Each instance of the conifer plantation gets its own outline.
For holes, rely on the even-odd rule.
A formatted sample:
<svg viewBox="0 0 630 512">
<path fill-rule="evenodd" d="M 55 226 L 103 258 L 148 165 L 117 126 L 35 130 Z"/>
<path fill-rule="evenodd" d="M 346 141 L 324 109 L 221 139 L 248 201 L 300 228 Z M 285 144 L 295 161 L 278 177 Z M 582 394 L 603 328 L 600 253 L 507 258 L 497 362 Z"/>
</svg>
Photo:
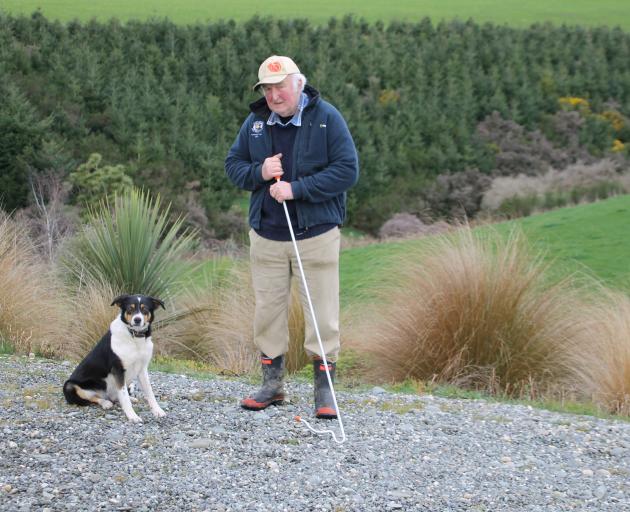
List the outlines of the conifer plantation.
<svg viewBox="0 0 630 512">
<path fill-rule="evenodd" d="M 35 13 L 30 17 L 0 16 L 0 188 L 2 209 L 10 211 L 29 205 L 32 178 L 48 172 L 73 186 L 66 201 L 78 203 L 85 194 L 70 177 L 96 153 L 102 157 L 99 164 L 121 170 L 138 186 L 160 194 L 174 209 L 207 228 L 210 236 L 227 237 L 243 229 L 242 196 L 224 177 L 223 160 L 251 101 L 258 97 L 251 89 L 259 63 L 271 53 L 291 55 L 300 65 L 312 85 L 341 110 L 349 125 L 360 155 L 361 179 L 349 197 L 348 226 L 375 233 L 392 214 L 402 211 L 445 218 L 474 217 L 492 178 L 520 174 L 535 175 L 581 162 L 594 162 L 609 156 L 626 161 L 630 139 L 630 34 L 616 28 L 585 29 L 535 25 L 526 30 L 470 22 L 369 24 L 349 17 L 316 27 L 305 20 L 287 21 L 255 18 L 243 24 L 228 22 L 179 26 L 167 21 L 60 24 Z"/>
</svg>

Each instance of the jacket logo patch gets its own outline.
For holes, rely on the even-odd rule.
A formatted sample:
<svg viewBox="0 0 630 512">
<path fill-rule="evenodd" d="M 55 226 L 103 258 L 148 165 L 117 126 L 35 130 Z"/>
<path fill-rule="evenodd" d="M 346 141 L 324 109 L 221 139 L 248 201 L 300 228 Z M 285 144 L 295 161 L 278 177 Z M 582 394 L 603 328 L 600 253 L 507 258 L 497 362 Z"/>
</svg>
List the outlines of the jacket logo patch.
<svg viewBox="0 0 630 512">
<path fill-rule="evenodd" d="M 264 125 L 265 124 L 261 121 L 255 121 L 252 126 L 251 135 L 255 137 L 259 137 L 262 133 Z"/>
</svg>

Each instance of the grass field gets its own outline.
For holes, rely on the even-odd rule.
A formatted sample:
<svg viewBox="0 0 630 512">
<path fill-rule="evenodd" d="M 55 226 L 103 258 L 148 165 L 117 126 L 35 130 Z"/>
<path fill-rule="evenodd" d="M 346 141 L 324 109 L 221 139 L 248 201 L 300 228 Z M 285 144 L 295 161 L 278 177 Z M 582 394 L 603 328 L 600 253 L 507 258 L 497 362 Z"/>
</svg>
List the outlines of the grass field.
<svg viewBox="0 0 630 512">
<path fill-rule="evenodd" d="M 102 21 L 114 17 L 124 21 L 135 19 L 144 20 L 151 17 L 168 18 L 177 23 L 183 24 L 230 19 L 242 21 L 257 15 L 284 18 L 307 18 L 316 24 L 323 24 L 330 18 L 352 14 L 370 22 L 399 20 L 416 21 L 428 16 L 435 22 L 454 19 L 466 20 L 471 18 L 480 23 L 489 22 L 520 27 L 547 21 L 556 24 L 595 26 L 601 25 L 618 26 L 630 31 L 630 2 L 623 0 L 601 0 L 596 2 L 589 0 L 521 0 L 400 0 L 396 2 L 378 2 L 374 0 L 327 0 L 316 2 L 289 2 L 278 0 L 269 0 L 262 2 L 251 0 L 234 0 L 230 2 L 189 0 L 174 2 L 163 0 L 148 1 L 144 0 L 129 1 L 113 0 L 106 2 L 94 2 L 82 0 L 5 0 L 0 5 L 0 9 L 13 14 L 29 14 L 38 9 L 47 17 L 64 21 L 76 19 L 84 21 L 94 18 Z"/>
<path fill-rule="evenodd" d="M 625 195 L 594 203 L 560 209 L 496 225 L 497 230 L 507 233 L 514 225 L 520 226 L 527 239 L 537 251 L 542 251 L 548 259 L 552 261 L 555 274 L 561 276 L 577 271 L 593 276 L 612 288 L 630 291 L 630 195 Z M 411 248 L 422 247 L 426 238 L 401 242 L 377 244 L 345 250 L 341 256 L 341 302 L 345 306 L 370 302 L 379 288 L 388 284 L 402 266 L 401 262 Z"/>
</svg>

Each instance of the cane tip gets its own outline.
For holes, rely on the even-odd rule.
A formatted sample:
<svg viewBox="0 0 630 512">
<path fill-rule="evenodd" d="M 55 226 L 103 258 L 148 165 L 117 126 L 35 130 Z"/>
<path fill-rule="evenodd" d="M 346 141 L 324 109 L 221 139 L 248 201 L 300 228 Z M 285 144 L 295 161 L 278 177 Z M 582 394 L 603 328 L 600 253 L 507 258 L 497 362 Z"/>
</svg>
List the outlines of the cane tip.
<svg viewBox="0 0 630 512">
<path fill-rule="evenodd" d="M 295 416 L 294 418 L 296 422 L 300 422 L 301 420 L 301 416 L 297 415 L 299 416 Z"/>
</svg>

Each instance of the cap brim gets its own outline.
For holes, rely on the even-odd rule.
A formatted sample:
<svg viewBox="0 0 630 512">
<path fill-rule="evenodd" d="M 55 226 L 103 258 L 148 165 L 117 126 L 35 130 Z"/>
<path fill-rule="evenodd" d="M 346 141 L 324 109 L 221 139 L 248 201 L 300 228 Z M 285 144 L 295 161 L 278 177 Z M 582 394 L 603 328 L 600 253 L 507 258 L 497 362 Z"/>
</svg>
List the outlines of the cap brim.
<svg viewBox="0 0 630 512">
<path fill-rule="evenodd" d="M 278 75 L 266 78 L 263 80 L 258 82 L 253 86 L 253 90 L 255 90 L 262 85 L 271 84 L 275 84 L 280 82 L 283 81 L 286 77 L 290 75 L 290 73 L 288 74 L 282 75 Z"/>
</svg>

